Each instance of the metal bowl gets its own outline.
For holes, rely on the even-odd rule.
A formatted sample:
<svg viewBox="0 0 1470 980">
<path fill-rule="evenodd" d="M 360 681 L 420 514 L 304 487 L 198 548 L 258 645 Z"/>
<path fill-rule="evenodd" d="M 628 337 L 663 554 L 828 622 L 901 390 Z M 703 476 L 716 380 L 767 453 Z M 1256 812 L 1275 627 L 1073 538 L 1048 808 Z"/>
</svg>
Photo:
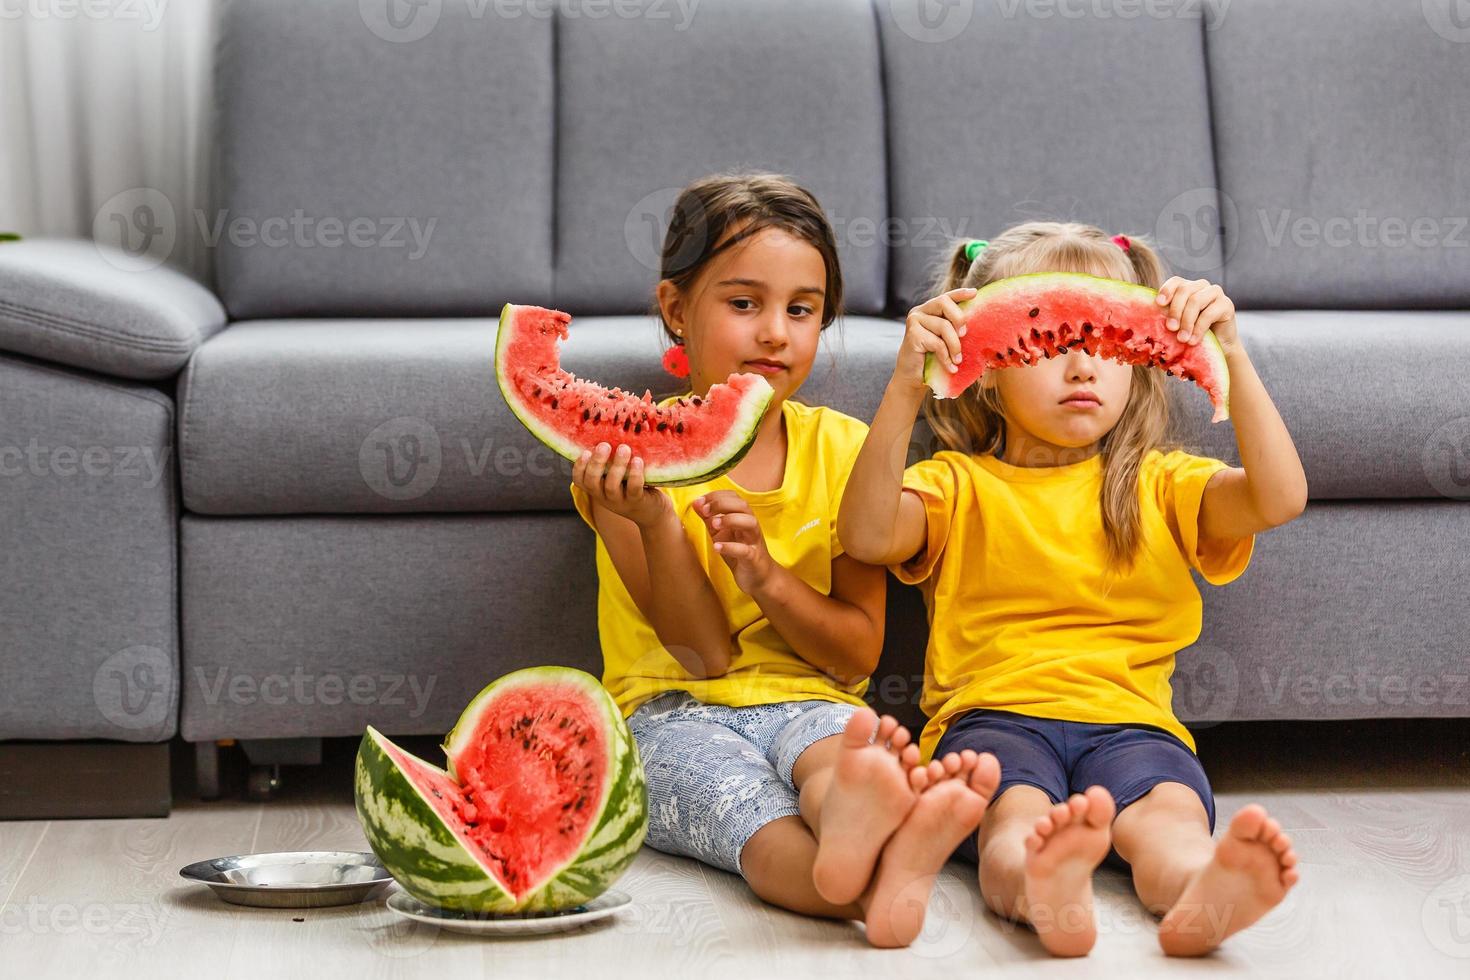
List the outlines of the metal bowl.
<svg viewBox="0 0 1470 980">
<path fill-rule="evenodd" d="M 338 851 L 302 851 L 251 854 L 224 857 L 198 862 L 179 869 L 184 879 L 208 885 L 221 899 L 232 904 L 274 908 L 312 908 L 351 904 L 364 900 L 373 889 L 393 879 L 373 853 Z"/>
</svg>

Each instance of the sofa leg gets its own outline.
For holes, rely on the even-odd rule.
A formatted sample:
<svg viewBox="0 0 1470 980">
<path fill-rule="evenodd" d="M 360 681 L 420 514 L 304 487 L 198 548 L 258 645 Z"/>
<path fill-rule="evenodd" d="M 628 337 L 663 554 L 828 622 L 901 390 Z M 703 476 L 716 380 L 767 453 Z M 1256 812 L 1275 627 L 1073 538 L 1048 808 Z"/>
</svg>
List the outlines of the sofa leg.
<svg viewBox="0 0 1470 980">
<path fill-rule="evenodd" d="M 201 800 L 210 801 L 217 800 L 220 795 L 220 754 L 218 744 L 212 740 L 194 743 L 195 753 L 195 775 L 197 796 Z"/>
</svg>

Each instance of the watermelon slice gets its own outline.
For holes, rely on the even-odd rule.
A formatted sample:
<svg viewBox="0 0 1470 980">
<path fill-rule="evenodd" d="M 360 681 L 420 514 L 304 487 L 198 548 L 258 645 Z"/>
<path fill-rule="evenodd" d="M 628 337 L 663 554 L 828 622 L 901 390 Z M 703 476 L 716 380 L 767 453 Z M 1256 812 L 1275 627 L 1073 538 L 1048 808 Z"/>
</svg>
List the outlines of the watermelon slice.
<svg viewBox="0 0 1470 980">
<path fill-rule="evenodd" d="M 647 832 L 647 794 L 636 746 L 611 696 L 593 676 L 567 667 L 540 667 L 513 672 L 490 684 L 470 703 L 443 744 L 449 767 L 444 770 L 409 754 L 369 725 L 359 746 L 355 773 L 355 800 L 360 823 L 375 854 L 403 888 L 425 904 L 471 913 L 559 910 L 583 904 L 605 891 L 633 860 Z"/>
<path fill-rule="evenodd" d="M 674 486 L 704 482 L 734 467 L 751 447 L 775 392 L 767 381 L 757 374 L 733 374 L 725 383 L 713 385 L 705 396 L 686 396 L 667 406 L 656 405 L 647 390 L 641 398 L 617 388 L 609 390 L 568 373 L 559 366 L 559 343 L 566 338 L 571 317 L 567 313 L 537 307 L 506 304 L 499 322 L 495 360 L 497 379 L 505 399 L 520 421 L 540 440 L 563 457 L 573 460 L 602 442 L 630 445 L 633 455 L 644 459 L 644 484 Z"/>
<path fill-rule="evenodd" d="M 949 374 L 932 354 L 926 356 L 924 379 L 938 398 L 955 398 L 991 368 L 1031 365 L 1078 345 L 1089 353 L 1130 364 L 1162 368 L 1166 373 L 1195 383 L 1209 395 L 1214 408 L 1213 423 L 1229 418 L 1229 374 L 1223 350 L 1212 330 L 1196 345 L 1183 344 L 1166 325 L 1166 309 L 1156 303 L 1157 290 L 1136 284 L 1077 273 L 1036 273 L 998 280 L 980 288 L 974 297 L 958 305 L 967 318 L 965 335 L 960 338 L 961 356 L 957 371 Z"/>
</svg>

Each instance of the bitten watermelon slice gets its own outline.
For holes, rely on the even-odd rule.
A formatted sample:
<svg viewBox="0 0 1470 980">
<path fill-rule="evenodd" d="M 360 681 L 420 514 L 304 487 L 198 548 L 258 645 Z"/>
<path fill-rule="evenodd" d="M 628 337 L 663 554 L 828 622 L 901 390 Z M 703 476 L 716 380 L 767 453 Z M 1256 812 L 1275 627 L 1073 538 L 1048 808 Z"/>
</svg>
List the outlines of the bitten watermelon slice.
<svg viewBox="0 0 1470 980">
<path fill-rule="evenodd" d="M 1166 325 L 1166 309 L 1156 303 L 1157 290 L 1140 285 L 1077 273 L 1038 273 L 997 280 L 979 289 L 974 297 L 957 305 L 967 317 L 965 335 L 960 338 L 961 359 L 954 374 L 947 373 L 933 355 L 926 355 L 924 378 L 938 398 L 955 398 L 991 368 L 1031 365 L 1077 346 L 1090 353 L 1122 362 L 1160 368 L 1169 374 L 1197 384 L 1208 394 L 1214 407 L 1213 423 L 1229 418 L 1229 374 L 1223 350 L 1213 332 L 1208 330 L 1197 345 L 1182 344 Z"/>
<path fill-rule="evenodd" d="M 449 765 L 443 770 L 406 752 L 369 725 L 359 746 L 355 777 L 355 799 L 359 819 L 373 851 L 403 888 L 427 905 L 473 913 L 556 910 L 574 907 L 603 893 L 634 859 L 647 831 L 647 794 L 637 748 L 615 703 L 595 677 L 571 668 L 545 667 L 515 671 L 490 684 L 470 703 L 443 745 Z"/>
<path fill-rule="evenodd" d="M 569 314 L 537 307 L 506 304 L 499 321 L 495 362 L 497 379 L 509 407 L 535 436 L 563 457 L 574 460 L 601 442 L 629 445 L 634 456 L 643 458 L 645 484 L 673 486 L 705 482 L 735 466 L 750 448 L 774 393 L 767 380 L 756 374 L 733 374 L 725 383 L 713 385 L 705 396 L 686 396 L 666 406 L 657 405 L 646 390 L 641 398 L 618 388 L 608 389 L 578 378 L 559 367 L 559 342 L 568 336 Z"/>
</svg>

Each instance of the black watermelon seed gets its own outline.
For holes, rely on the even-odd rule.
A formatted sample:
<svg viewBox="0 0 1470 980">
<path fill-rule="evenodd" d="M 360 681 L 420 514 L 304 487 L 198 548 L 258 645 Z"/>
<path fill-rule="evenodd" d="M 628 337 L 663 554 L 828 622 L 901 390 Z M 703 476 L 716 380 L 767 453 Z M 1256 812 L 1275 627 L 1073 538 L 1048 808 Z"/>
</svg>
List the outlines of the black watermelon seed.
<svg viewBox="0 0 1470 980">
<path fill-rule="evenodd" d="M 1039 314 L 1039 308 L 1032 308 L 1029 312 L 1029 316 L 1033 318 L 1037 317 Z"/>
<path fill-rule="evenodd" d="M 675 428 L 677 433 L 682 433 L 684 430 L 684 426 L 681 420 L 680 422 L 677 422 Z"/>
</svg>

